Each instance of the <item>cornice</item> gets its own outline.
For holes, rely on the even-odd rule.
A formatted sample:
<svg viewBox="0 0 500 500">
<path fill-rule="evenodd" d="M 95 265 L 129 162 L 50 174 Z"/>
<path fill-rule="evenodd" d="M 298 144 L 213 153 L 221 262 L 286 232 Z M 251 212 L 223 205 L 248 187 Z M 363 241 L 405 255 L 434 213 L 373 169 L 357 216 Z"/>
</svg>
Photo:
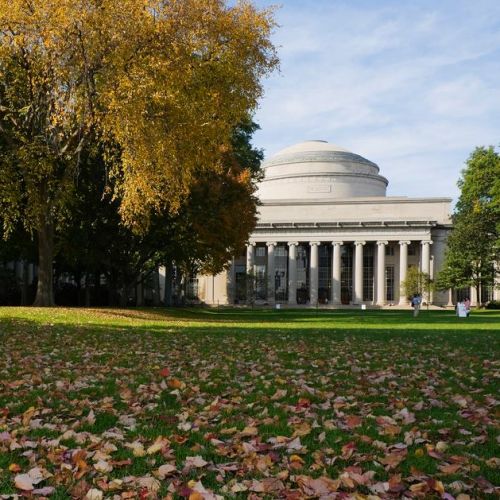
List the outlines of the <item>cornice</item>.
<svg viewBox="0 0 500 500">
<path fill-rule="evenodd" d="M 451 203 L 453 198 L 439 197 L 417 198 L 395 197 L 373 197 L 363 198 L 359 198 L 318 199 L 302 200 L 291 199 L 275 200 L 271 199 L 267 200 L 260 200 L 260 206 L 286 206 L 295 205 L 299 206 L 308 205 L 356 205 L 379 204 L 388 204 L 399 203 L 403 204 L 424 203 Z"/>
<path fill-rule="evenodd" d="M 321 171 L 319 172 L 295 173 L 277 175 L 273 175 L 265 178 L 260 181 L 260 183 L 270 182 L 278 180 L 289 179 L 309 178 L 320 177 L 329 177 L 327 178 L 342 177 L 367 178 L 383 182 L 387 187 L 388 183 L 388 179 L 382 176 L 383 175 L 359 172 L 327 172 Z M 335 182 L 331 182 L 332 184 Z"/>
<path fill-rule="evenodd" d="M 452 224 L 447 225 L 441 224 L 434 220 L 394 220 L 390 221 L 347 221 L 325 222 L 281 222 L 257 223 L 253 232 L 259 231 L 278 230 L 293 230 L 316 229 L 366 229 L 416 228 L 431 228 L 452 229 Z"/>
</svg>

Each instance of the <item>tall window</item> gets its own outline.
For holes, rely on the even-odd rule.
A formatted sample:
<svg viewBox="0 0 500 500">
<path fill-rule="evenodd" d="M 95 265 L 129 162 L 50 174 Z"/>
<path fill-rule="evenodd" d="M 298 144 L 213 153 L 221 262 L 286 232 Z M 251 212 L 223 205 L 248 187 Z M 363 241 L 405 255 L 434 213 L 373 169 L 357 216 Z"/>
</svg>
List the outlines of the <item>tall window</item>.
<svg viewBox="0 0 500 500">
<path fill-rule="evenodd" d="M 385 280 L 386 296 L 386 300 L 390 302 L 394 300 L 394 289 L 395 281 L 394 266 L 387 266 L 385 270 Z"/>
<path fill-rule="evenodd" d="M 363 256 L 363 301 L 373 301 L 374 293 L 374 245 L 365 245 Z"/>
<path fill-rule="evenodd" d="M 281 302 L 287 301 L 288 297 L 288 268 L 287 264 L 288 254 L 288 250 L 286 246 L 280 245 L 276 245 L 274 252 L 275 278 L 275 300 Z"/>
<path fill-rule="evenodd" d="M 243 302 L 247 299 L 247 280 L 246 269 L 245 265 L 235 265 L 235 303 L 237 304 Z"/>
<path fill-rule="evenodd" d="M 483 304 L 493 300 L 493 286 L 491 285 L 482 285 L 481 288 L 481 293 L 480 291 L 481 297 L 480 302 Z"/>
<path fill-rule="evenodd" d="M 267 300 L 267 284 L 266 275 L 267 267 L 266 246 L 257 246 L 255 249 L 255 264 L 254 268 L 255 284 L 255 300 Z"/>
<path fill-rule="evenodd" d="M 309 248 L 302 244 L 297 246 L 297 304 L 305 304 L 309 299 L 309 251 L 308 253 Z"/>
<path fill-rule="evenodd" d="M 198 292 L 199 288 L 198 287 L 198 279 L 195 275 L 191 275 L 187 281 L 186 288 L 186 298 L 189 300 L 198 300 Z"/>
<path fill-rule="evenodd" d="M 255 265 L 255 296 L 256 300 L 267 300 L 267 294 L 266 271 L 266 265 Z"/>
<path fill-rule="evenodd" d="M 353 249 L 352 245 L 343 245 L 341 248 L 341 304 L 349 304 L 352 299 L 352 276 L 353 254 Z"/>
<path fill-rule="evenodd" d="M 332 253 L 333 249 L 331 245 L 320 245 L 318 249 L 319 265 L 318 275 L 319 277 L 318 299 L 319 303 L 328 303 L 331 296 L 331 276 L 332 272 L 331 268 L 332 260 Z"/>
</svg>

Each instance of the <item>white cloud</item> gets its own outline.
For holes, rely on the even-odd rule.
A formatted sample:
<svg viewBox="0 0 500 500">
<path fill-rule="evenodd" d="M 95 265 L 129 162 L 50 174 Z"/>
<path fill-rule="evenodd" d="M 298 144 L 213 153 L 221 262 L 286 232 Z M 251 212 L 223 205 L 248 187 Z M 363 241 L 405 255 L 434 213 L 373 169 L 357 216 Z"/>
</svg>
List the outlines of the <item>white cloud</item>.
<svg viewBox="0 0 500 500">
<path fill-rule="evenodd" d="M 277 17 L 282 27 L 276 32 L 276 43 L 281 46 L 282 72 L 266 81 L 266 95 L 256 116 L 262 130 L 256 134 L 254 142 L 271 154 L 292 143 L 311 138 L 322 138 L 347 147 L 378 163 L 382 174 L 389 178 L 391 195 L 415 195 L 456 196 L 455 185 L 463 162 L 475 146 L 500 143 L 500 3 L 494 0 L 473 2 L 449 0 L 436 3 L 429 0 L 416 3 L 393 1 L 348 1 L 318 0 L 314 2 L 285 1 Z M 426 183 L 424 175 L 411 179 L 407 166 L 413 171 L 431 172 L 433 181 Z M 261 6 L 272 3 L 261 0 Z"/>
</svg>

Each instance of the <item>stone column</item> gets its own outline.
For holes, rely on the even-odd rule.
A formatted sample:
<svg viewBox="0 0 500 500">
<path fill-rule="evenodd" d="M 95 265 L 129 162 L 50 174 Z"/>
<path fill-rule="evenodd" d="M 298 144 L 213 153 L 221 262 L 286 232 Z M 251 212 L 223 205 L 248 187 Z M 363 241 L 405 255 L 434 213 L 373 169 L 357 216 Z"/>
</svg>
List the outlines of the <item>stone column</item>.
<svg viewBox="0 0 500 500">
<path fill-rule="evenodd" d="M 430 267 L 429 272 L 430 280 L 434 281 L 435 275 L 435 267 L 434 256 L 430 254 Z M 431 304 L 434 304 L 434 292 L 431 288 L 430 293 L 429 300 Z"/>
<path fill-rule="evenodd" d="M 493 295 L 493 299 L 496 301 L 500 301 L 500 261 L 499 263 L 498 261 L 494 263 L 494 280 Z"/>
<path fill-rule="evenodd" d="M 296 259 L 298 242 L 288 242 L 289 249 L 288 256 L 288 281 L 289 279 L 288 287 L 288 305 L 296 305 L 297 303 L 297 264 Z"/>
<path fill-rule="evenodd" d="M 246 264 L 247 282 L 246 298 L 247 304 L 252 304 L 254 300 L 255 284 L 254 266 L 255 260 L 255 243 L 249 243 L 247 246 Z"/>
<path fill-rule="evenodd" d="M 429 240 L 430 241 L 422 241 L 421 244 L 422 248 L 421 259 L 421 271 L 426 274 L 430 275 L 430 246 L 433 242 Z"/>
<path fill-rule="evenodd" d="M 332 241 L 333 248 L 332 271 L 332 305 L 341 305 L 341 249 L 343 242 L 341 241 Z"/>
<path fill-rule="evenodd" d="M 357 304 L 361 304 L 363 300 L 363 247 L 366 242 L 364 241 L 355 241 L 355 272 L 354 303 Z"/>
<path fill-rule="evenodd" d="M 406 279 L 407 275 L 408 261 L 408 245 L 412 242 L 408 241 L 399 241 L 400 249 L 400 265 L 399 272 L 400 290 L 400 294 L 399 305 L 408 305 L 408 300 L 404 288 L 402 284 Z"/>
<path fill-rule="evenodd" d="M 310 304 L 315 306 L 318 302 L 318 294 L 319 278 L 318 271 L 319 273 L 318 258 L 318 249 L 321 242 L 310 242 L 311 249 L 310 266 Z"/>
<path fill-rule="evenodd" d="M 452 288 L 449 288 L 448 291 L 448 298 L 447 307 L 453 308 L 452 307 L 454 306 L 453 301 L 453 292 Z"/>
<path fill-rule="evenodd" d="M 388 246 L 388 241 L 377 241 L 377 292 L 376 301 L 377 305 L 383 306 L 386 302 L 385 287 L 385 249 L 387 244 Z"/>
<path fill-rule="evenodd" d="M 430 277 L 431 273 L 430 262 L 430 246 L 432 243 L 432 241 L 422 241 L 421 244 L 422 248 L 421 255 L 421 271 L 426 274 Z M 422 295 L 423 295 L 423 301 L 427 303 L 431 303 L 431 298 L 429 293 L 425 289 Z"/>
<path fill-rule="evenodd" d="M 231 263 L 231 265 L 229 271 L 229 282 L 230 284 L 229 289 L 229 293 L 228 302 L 231 304 L 235 304 L 236 300 L 236 274 L 235 263 L 235 259 L 233 256 Z"/>
<path fill-rule="evenodd" d="M 275 270 L 274 251 L 276 244 L 275 242 L 269 242 L 266 244 L 267 246 L 267 299 L 269 304 L 273 305 L 275 302 Z"/>
<path fill-rule="evenodd" d="M 479 303 L 478 292 L 476 287 L 474 286 L 470 286 L 470 296 L 471 306 L 477 307 Z"/>
</svg>

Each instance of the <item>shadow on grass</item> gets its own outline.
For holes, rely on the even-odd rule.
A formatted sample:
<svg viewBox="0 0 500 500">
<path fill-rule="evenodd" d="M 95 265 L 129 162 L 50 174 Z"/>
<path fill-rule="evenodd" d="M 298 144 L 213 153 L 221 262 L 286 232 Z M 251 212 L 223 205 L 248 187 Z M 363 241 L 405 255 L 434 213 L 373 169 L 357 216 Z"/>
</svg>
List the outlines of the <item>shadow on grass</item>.
<svg viewBox="0 0 500 500">
<path fill-rule="evenodd" d="M 500 311 L 477 312 L 466 319 L 457 318 L 453 311 L 422 311 L 417 318 L 413 318 L 412 311 L 371 310 L 367 311 L 339 310 L 261 310 L 241 309 L 187 309 L 93 309 L 89 310 L 75 309 L 75 316 L 70 320 L 67 314 L 55 316 L 49 324 L 46 318 L 16 316 L 0 319 L 0 335 L 15 331 L 31 341 L 30 336 L 36 343 L 36 332 L 53 333 L 59 335 L 93 338 L 106 337 L 107 342 L 114 339 L 133 343 L 134 337 L 141 336 L 187 335 L 192 338 L 219 337 L 230 336 L 234 338 L 252 336 L 260 339 L 298 341 L 315 336 L 323 340 L 332 339 L 338 340 L 355 337 L 361 340 L 377 340 L 389 342 L 393 339 L 429 342 L 475 343 L 476 339 L 487 349 L 497 352 L 500 341 Z"/>
</svg>

